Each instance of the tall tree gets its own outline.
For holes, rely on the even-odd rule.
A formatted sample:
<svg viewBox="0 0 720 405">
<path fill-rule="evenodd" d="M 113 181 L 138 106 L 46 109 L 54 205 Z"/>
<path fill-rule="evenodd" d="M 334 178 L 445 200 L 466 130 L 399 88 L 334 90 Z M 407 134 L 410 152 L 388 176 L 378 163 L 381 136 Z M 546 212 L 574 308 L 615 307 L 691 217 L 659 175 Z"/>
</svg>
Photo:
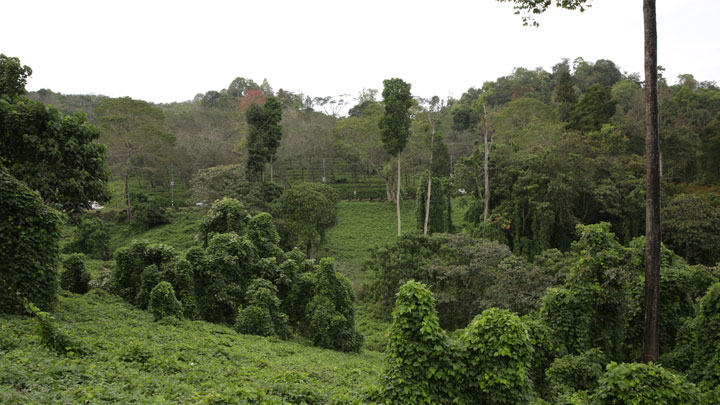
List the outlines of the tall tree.
<svg viewBox="0 0 720 405">
<path fill-rule="evenodd" d="M 164 114 L 162 110 L 142 100 L 136 100 L 126 97 L 122 98 L 104 99 L 96 109 L 101 131 L 100 140 L 108 145 L 110 166 L 121 173 L 124 183 L 124 193 L 127 217 L 131 218 L 132 214 L 129 179 L 132 172 L 136 172 L 146 168 L 157 167 L 164 167 L 171 148 L 174 144 L 175 138 L 173 134 L 165 130 L 164 121 Z"/>
<path fill-rule="evenodd" d="M 428 235 L 428 226 L 430 214 L 430 207 L 433 173 L 433 161 L 435 137 L 437 126 L 437 116 L 444 106 L 444 102 L 441 102 L 438 96 L 433 96 L 430 100 L 426 100 L 428 105 L 427 116 L 427 121 L 430 132 L 430 154 L 429 169 L 427 191 L 425 206 L 425 213 L 423 227 L 423 234 Z"/>
<path fill-rule="evenodd" d="M 644 29 L 645 91 L 646 119 L 645 125 L 646 161 L 646 236 L 645 259 L 645 321 L 643 339 L 642 362 L 657 362 L 659 355 L 659 295 L 660 261 L 660 187 L 658 91 L 656 0 L 643 0 Z M 552 4 L 551 0 L 540 1 L 536 0 L 497 0 L 501 2 L 513 2 L 517 14 L 525 13 L 522 18 L 525 25 L 531 24 L 537 26 L 534 16 L 547 10 Z M 585 4 L 591 0 L 556 0 L 556 6 L 567 9 L 584 11 Z"/>
<path fill-rule="evenodd" d="M 77 213 L 89 208 L 92 201 L 106 201 L 108 197 L 106 186 L 108 172 L 105 160 L 105 146 L 94 142 L 99 138 L 99 129 L 87 123 L 86 115 L 78 113 L 66 117 L 53 107 L 24 97 L 26 79 L 32 72 L 29 67 L 21 65 L 19 59 L 0 54 L 0 163 L 6 166 L 12 176 L 39 192 L 44 201 L 66 212 Z"/>
<path fill-rule="evenodd" d="M 246 113 L 246 118 L 249 129 L 247 143 L 248 151 L 247 172 L 248 180 L 256 180 L 259 173 L 264 181 L 264 176 L 263 172 L 265 163 L 270 162 L 271 177 L 271 181 L 273 176 L 273 170 L 272 166 L 273 160 L 279 146 L 282 135 L 282 127 L 280 124 L 282 117 L 282 106 L 279 100 L 273 96 L 269 96 L 263 106 L 252 104 Z"/>
<path fill-rule="evenodd" d="M 380 135 L 385 151 L 391 155 L 397 157 L 397 190 L 396 199 L 398 230 L 398 236 L 401 236 L 401 213 L 400 209 L 401 171 L 401 162 L 400 155 L 407 143 L 411 121 L 409 111 L 412 104 L 412 99 L 410 91 L 411 85 L 398 78 L 384 80 L 383 98 L 385 110 L 379 121 Z"/>
</svg>

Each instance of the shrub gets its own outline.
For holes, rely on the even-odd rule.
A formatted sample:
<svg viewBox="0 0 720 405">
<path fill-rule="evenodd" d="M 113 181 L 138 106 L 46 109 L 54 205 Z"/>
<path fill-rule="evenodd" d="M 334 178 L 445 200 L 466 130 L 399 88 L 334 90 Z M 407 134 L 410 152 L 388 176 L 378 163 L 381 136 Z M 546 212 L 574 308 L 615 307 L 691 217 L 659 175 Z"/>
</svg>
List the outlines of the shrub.
<svg viewBox="0 0 720 405">
<path fill-rule="evenodd" d="M 166 281 L 162 281 L 153 288 L 150 294 L 150 299 L 148 307 L 149 310 L 153 315 L 156 321 L 169 316 L 178 318 L 182 318 L 182 308 L 181 304 L 176 297 L 172 285 Z"/>
<path fill-rule="evenodd" d="M 476 317 L 468 326 L 460 339 L 463 345 L 461 356 L 464 366 L 464 379 L 463 390 L 466 397 L 480 403 L 505 404 L 528 403 L 532 396 L 532 383 L 530 379 L 530 370 L 533 351 L 527 328 L 517 315 L 503 309 L 491 308 Z"/>
<path fill-rule="evenodd" d="M 277 288 L 269 281 L 262 279 L 255 279 L 250 285 L 247 290 L 247 300 L 248 306 L 240 310 L 235 324 L 235 328 L 238 332 L 246 334 L 252 334 L 262 336 L 278 336 L 282 338 L 288 337 L 290 333 L 287 323 L 288 319 L 287 315 L 280 311 L 280 302 L 277 296 Z"/>
<path fill-rule="evenodd" d="M 309 336 L 315 345 L 327 348 L 344 351 L 359 351 L 362 341 L 362 336 L 355 331 L 354 312 L 354 295 L 349 281 L 343 276 L 334 270 L 334 261 L 330 258 L 324 258 L 320 262 L 317 272 L 314 296 L 307 306 L 306 315 Z"/>
<path fill-rule="evenodd" d="M 61 274 L 60 283 L 61 288 L 79 294 L 85 294 L 89 289 L 89 284 L 91 277 L 85 266 L 83 254 L 73 254 L 63 261 L 64 270 Z"/>
<path fill-rule="evenodd" d="M 149 304 L 151 293 L 155 286 L 162 281 L 166 281 L 164 275 L 155 264 L 151 264 L 142 271 L 141 276 L 140 286 L 134 301 L 135 305 L 141 309 L 147 309 Z"/>
<path fill-rule="evenodd" d="M 279 247 L 280 237 L 270 214 L 264 212 L 256 215 L 250 218 L 247 234 L 257 249 L 259 257 L 264 258 L 282 256 L 282 251 Z"/>
<path fill-rule="evenodd" d="M 208 212 L 201 221 L 199 226 L 200 230 L 200 237 L 205 247 L 214 234 L 218 234 L 234 232 L 238 235 L 244 235 L 247 231 L 249 221 L 250 217 L 244 205 L 240 201 L 230 198 L 224 198 L 214 203 Z"/>
<path fill-rule="evenodd" d="M 170 223 L 170 219 L 167 208 L 161 206 L 159 202 L 153 198 L 147 196 L 143 194 L 134 194 L 133 197 L 134 204 L 133 209 L 133 222 L 144 228 L 151 228 Z"/>
<path fill-rule="evenodd" d="M 215 234 L 210 240 L 205 254 L 201 256 L 198 251 L 189 252 L 186 257 L 188 261 L 197 263 L 194 273 L 195 277 L 195 285 L 199 311 L 201 318 L 209 321 L 225 323 L 230 325 L 234 324 L 238 311 L 238 307 L 243 303 L 244 289 L 249 281 L 256 277 L 257 251 L 246 235 L 241 237 L 234 233 Z"/>
<path fill-rule="evenodd" d="M 10 175 L 5 168 L 0 165 L 0 236 L 0 308 L 0 313 L 17 314 L 24 313 L 24 298 L 45 310 L 53 308 L 57 298 L 57 271 L 60 213 L 45 205 L 40 195 Z"/>
<path fill-rule="evenodd" d="M 669 371 L 658 365 L 633 363 L 629 364 L 619 364 L 612 362 L 607 366 L 607 370 L 599 381 L 599 386 L 593 396 L 596 402 L 603 404 L 645 404 L 649 405 L 662 404 L 702 404 L 700 393 L 693 383 L 686 382 L 684 378 Z"/>
<path fill-rule="evenodd" d="M 700 309 L 692 324 L 694 335 L 692 343 L 692 351 L 693 363 L 689 373 L 699 382 L 701 388 L 705 390 L 713 390 L 716 396 L 720 398 L 720 366 L 720 282 L 710 287 L 700 303 Z"/>
<path fill-rule="evenodd" d="M 78 225 L 72 241 L 65 247 L 70 251 L 84 253 L 93 258 L 105 260 L 111 258 L 109 245 L 110 241 L 110 235 L 104 221 L 98 218 L 84 218 Z"/>
<path fill-rule="evenodd" d="M 389 334 L 384 367 L 381 382 L 382 386 L 378 394 L 379 402 L 396 404 L 451 403 L 457 395 L 454 383 L 461 373 L 456 373 L 453 367 L 454 360 L 445 331 L 440 327 L 432 294 L 423 284 L 409 280 L 400 289 L 393 312 L 393 320 Z"/>
<path fill-rule="evenodd" d="M 149 266 L 154 264 L 158 269 L 162 269 L 163 265 L 171 261 L 175 256 L 173 249 L 169 246 L 162 244 L 150 244 L 146 241 L 132 241 L 129 245 L 118 249 L 115 254 L 116 267 L 112 274 L 111 282 L 116 293 L 129 302 L 135 302 L 142 283 L 142 272 Z"/>
<path fill-rule="evenodd" d="M 606 362 L 606 358 L 600 349 L 591 349 L 579 355 L 566 355 L 555 360 L 546 371 L 549 386 L 553 396 L 559 396 L 579 391 L 591 392 L 597 387 L 599 378 L 603 375 Z"/>
</svg>

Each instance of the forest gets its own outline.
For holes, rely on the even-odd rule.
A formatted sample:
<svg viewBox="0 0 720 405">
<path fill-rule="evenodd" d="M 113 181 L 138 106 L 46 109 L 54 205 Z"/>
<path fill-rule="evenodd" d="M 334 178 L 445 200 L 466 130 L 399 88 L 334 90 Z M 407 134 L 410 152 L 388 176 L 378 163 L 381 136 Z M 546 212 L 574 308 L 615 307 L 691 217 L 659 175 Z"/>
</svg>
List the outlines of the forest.
<svg viewBox="0 0 720 405">
<path fill-rule="evenodd" d="M 135 99 L 24 90 L 32 71 L 15 57 L 0 55 L 0 247 L 0 403 L 88 402 L 257 403 L 454 403 L 503 404 L 720 403 L 720 87 L 714 82 L 698 82 L 691 73 L 658 80 L 661 210 L 659 361 L 641 362 L 645 313 L 645 88 L 639 74 L 625 72 L 611 60 L 562 59 L 549 70 L 517 67 L 507 75 L 466 90 L 459 99 L 414 96 L 411 84 L 397 78 L 385 80 L 383 89 L 367 89 L 356 96 L 313 96 L 273 88 L 268 81 L 237 77 L 224 88 L 208 91 L 182 103 L 155 104 Z"/>
</svg>

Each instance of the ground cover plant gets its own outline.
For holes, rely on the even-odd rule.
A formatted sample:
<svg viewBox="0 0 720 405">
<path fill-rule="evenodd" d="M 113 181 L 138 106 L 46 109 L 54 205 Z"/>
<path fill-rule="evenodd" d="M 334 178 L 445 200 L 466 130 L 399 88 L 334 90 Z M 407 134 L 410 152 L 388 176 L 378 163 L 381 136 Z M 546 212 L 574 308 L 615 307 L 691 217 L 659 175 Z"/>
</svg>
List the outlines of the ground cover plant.
<svg viewBox="0 0 720 405">
<path fill-rule="evenodd" d="M 0 403 L 17 403 L 147 402 L 196 403 L 359 403 L 366 390 L 376 381 L 382 355 L 370 352 L 351 354 L 311 347 L 304 344 L 239 334 L 227 326 L 197 321 L 155 322 L 152 314 L 140 310 L 102 290 L 93 290 L 86 295 L 62 294 L 52 320 L 75 342 L 79 342 L 86 352 L 83 356 L 59 354 L 43 345 L 34 331 L 36 319 L 27 317 L 2 317 L 0 360 Z"/>
</svg>

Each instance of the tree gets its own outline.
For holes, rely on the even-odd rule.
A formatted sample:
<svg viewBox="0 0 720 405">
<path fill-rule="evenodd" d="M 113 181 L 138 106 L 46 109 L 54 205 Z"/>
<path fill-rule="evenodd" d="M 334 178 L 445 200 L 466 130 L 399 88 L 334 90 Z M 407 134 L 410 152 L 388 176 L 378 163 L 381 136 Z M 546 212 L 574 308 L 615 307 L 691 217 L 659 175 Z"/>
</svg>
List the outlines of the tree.
<svg viewBox="0 0 720 405">
<path fill-rule="evenodd" d="M 108 145 L 110 166 L 121 172 L 124 182 L 124 194 L 128 219 L 132 217 L 129 180 L 131 172 L 150 167 L 162 166 L 167 155 L 169 148 L 174 144 L 175 138 L 173 134 L 164 129 L 164 115 L 162 110 L 142 100 L 134 100 L 126 96 L 125 98 L 104 99 L 96 109 L 101 131 L 101 140 Z"/>
<path fill-rule="evenodd" d="M 383 94 L 385 110 L 379 122 L 380 135 L 385 151 L 391 155 L 396 157 L 398 165 L 397 170 L 397 191 L 396 198 L 398 229 L 398 236 L 401 235 L 400 189 L 401 181 L 401 162 L 400 155 L 406 144 L 409 136 L 410 121 L 409 109 L 412 104 L 412 100 L 410 92 L 410 85 L 401 79 L 393 78 L 384 81 Z"/>
<path fill-rule="evenodd" d="M 437 116 L 444 106 L 444 102 L 440 101 L 439 97 L 433 96 L 430 100 L 426 100 L 428 105 L 427 116 L 427 121 L 430 131 L 431 136 L 430 139 L 430 155 L 428 181 L 425 208 L 425 213 L 423 225 L 423 234 L 428 235 L 428 225 L 430 214 L 430 207 L 433 173 L 433 157 L 435 137 L 437 126 Z"/>
<path fill-rule="evenodd" d="M 246 120 L 249 127 L 249 132 L 247 140 L 248 154 L 247 169 L 246 174 L 249 180 L 256 180 L 259 173 L 262 174 L 266 162 L 270 162 L 270 167 L 271 181 L 273 176 L 273 169 L 272 162 L 279 146 L 282 135 L 282 127 L 280 124 L 282 117 L 282 106 L 279 100 L 273 96 L 269 96 L 263 106 L 256 104 L 252 104 L 246 113 Z"/>
<path fill-rule="evenodd" d="M 337 205 L 338 199 L 336 191 L 327 185 L 316 183 L 303 183 L 294 186 L 284 192 L 279 201 L 276 213 L 281 222 L 280 229 L 286 234 L 286 238 L 290 239 L 292 244 L 304 245 L 308 257 L 312 249 L 325 241 L 325 231 L 337 223 Z"/>
<path fill-rule="evenodd" d="M 646 220 L 645 287 L 646 291 L 645 326 L 643 337 L 643 362 L 656 362 L 659 356 L 659 301 L 660 257 L 660 183 L 659 138 L 658 88 L 656 5 L 656 0 L 643 0 L 645 64 L 645 96 L 646 114 L 645 118 L 646 164 Z M 537 26 L 534 16 L 545 11 L 552 5 L 552 1 L 524 0 L 497 0 L 501 2 L 513 2 L 516 14 L 525 13 L 522 18 L 525 25 L 531 24 Z M 591 0 L 556 0 L 556 6 L 572 10 L 579 9 L 584 12 L 585 4 Z"/>
<path fill-rule="evenodd" d="M 63 116 L 56 108 L 24 98 L 26 78 L 33 72 L 29 67 L 20 65 L 20 60 L 0 54 L 0 159 L 13 176 L 39 192 L 44 201 L 66 212 L 77 213 L 89 208 L 92 201 L 106 201 L 108 197 L 106 186 L 108 174 L 105 162 L 105 146 L 95 143 L 100 133 L 95 126 L 88 124 L 85 115 L 78 113 L 71 116 Z"/>
<path fill-rule="evenodd" d="M 571 111 L 568 120 L 568 128 L 575 129 L 583 132 L 596 131 L 600 130 L 603 124 L 608 123 L 610 119 L 615 113 L 617 102 L 613 97 L 609 88 L 599 84 L 591 86 Z"/>
</svg>

